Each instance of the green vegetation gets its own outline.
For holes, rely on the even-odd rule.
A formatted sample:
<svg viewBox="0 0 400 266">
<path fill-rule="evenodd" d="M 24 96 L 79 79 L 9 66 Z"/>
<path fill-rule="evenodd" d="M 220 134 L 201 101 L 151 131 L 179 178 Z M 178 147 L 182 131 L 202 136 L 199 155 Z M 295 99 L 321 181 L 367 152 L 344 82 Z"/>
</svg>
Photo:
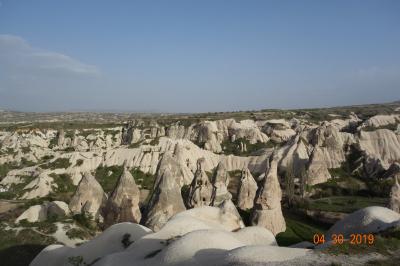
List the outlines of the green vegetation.
<svg viewBox="0 0 400 266">
<path fill-rule="evenodd" d="M 31 152 L 31 150 L 29 146 L 27 147 L 22 147 L 21 149 L 23 153 L 27 153 Z"/>
<path fill-rule="evenodd" d="M 59 158 L 55 160 L 55 161 L 40 165 L 41 168 L 45 169 L 49 169 L 53 170 L 63 168 L 67 168 L 72 165 L 71 164 L 68 158 Z"/>
<path fill-rule="evenodd" d="M 56 240 L 52 237 L 43 235 L 32 230 L 31 228 L 23 229 L 21 231 L 17 232 L 11 229 L 6 229 L 5 223 L 0 223 L 0 260 L 2 265 L 8 265 L 23 266 L 28 265 L 34 258 L 45 246 L 56 243 Z"/>
<path fill-rule="evenodd" d="M 89 233 L 82 229 L 78 228 L 70 228 L 66 233 L 67 236 L 71 239 L 79 239 L 84 240 L 89 238 L 92 236 Z"/>
<path fill-rule="evenodd" d="M 30 161 L 25 158 L 22 158 L 20 163 L 19 164 L 15 162 L 9 162 L 2 164 L 0 164 L 0 179 L 6 176 L 10 170 L 17 169 L 21 169 L 26 167 L 30 167 L 36 165 L 34 162 Z"/>
<path fill-rule="evenodd" d="M 153 188 L 156 176 L 149 173 L 145 173 L 138 168 L 134 168 L 130 170 L 130 171 L 135 180 L 136 184 L 141 186 L 141 188 L 152 190 Z"/>
<path fill-rule="evenodd" d="M 318 233 L 320 234 L 325 232 L 329 228 L 325 225 L 316 223 L 312 220 L 302 215 L 297 214 L 293 213 L 285 213 L 286 231 L 278 234 L 276 237 L 277 243 L 278 241 L 279 246 L 287 246 L 301 242 L 306 241 L 313 242 L 313 238 L 314 234 Z"/>
<path fill-rule="evenodd" d="M 108 167 L 104 166 L 100 166 L 96 169 L 95 176 L 95 177 L 102 187 L 105 192 L 110 193 L 114 188 L 117 182 L 119 177 L 122 175 L 123 171 L 123 166 L 113 165 L 115 166 L 110 166 Z"/>
<path fill-rule="evenodd" d="M 159 144 L 159 137 L 157 137 L 155 138 L 149 142 L 150 145 L 155 146 Z"/>
<path fill-rule="evenodd" d="M 267 148 L 271 146 L 270 142 L 265 143 L 259 142 L 252 144 L 246 139 L 240 138 L 241 139 L 236 139 L 233 143 L 229 140 L 224 140 L 222 143 L 223 153 L 226 154 L 232 154 L 238 156 L 248 156 L 261 149 Z M 246 151 L 240 151 L 241 143 L 243 143 L 243 145 L 246 145 Z"/>
<path fill-rule="evenodd" d="M 387 198 L 373 198 L 354 196 L 336 196 L 334 197 L 322 198 L 309 201 L 308 209 L 312 210 L 316 210 L 333 212 L 337 212 L 350 213 L 362 208 L 370 206 L 386 206 L 387 202 Z"/>
<path fill-rule="evenodd" d="M 137 143 L 133 143 L 129 144 L 128 148 L 132 148 L 131 149 L 135 148 L 139 148 L 142 144 L 144 142 L 135 142 Z"/>
<path fill-rule="evenodd" d="M 58 174 L 52 173 L 48 175 L 53 178 L 55 186 L 54 184 L 53 187 L 53 192 L 48 196 L 53 200 L 57 200 L 67 202 L 68 204 L 73 195 L 76 189 L 76 185 L 73 185 L 71 177 L 67 174 Z"/>
<path fill-rule="evenodd" d="M 97 221 L 93 220 L 93 218 L 90 214 L 86 213 L 79 213 L 81 214 L 77 214 L 73 215 L 73 219 L 81 228 L 86 229 L 88 234 L 92 236 L 94 236 L 96 232 L 98 229 L 98 225 Z"/>
<path fill-rule="evenodd" d="M 77 159 L 76 164 L 76 166 L 81 166 L 83 163 L 84 162 L 83 159 Z"/>
<path fill-rule="evenodd" d="M 377 127 L 373 127 L 369 126 L 365 127 L 362 128 L 363 131 L 374 131 L 380 129 L 386 129 L 394 131 L 398 130 L 397 129 L 397 123 L 393 124 L 389 124 L 384 126 Z"/>
<path fill-rule="evenodd" d="M 17 184 L 11 184 L 7 191 L 1 192 L 0 193 L 0 199 L 12 199 L 17 198 L 21 196 L 25 190 L 23 188 L 30 182 L 35 178 L 31 176 L 20 176 L 20 177 L 22 180 L 22 182 Z"/>
</svg>

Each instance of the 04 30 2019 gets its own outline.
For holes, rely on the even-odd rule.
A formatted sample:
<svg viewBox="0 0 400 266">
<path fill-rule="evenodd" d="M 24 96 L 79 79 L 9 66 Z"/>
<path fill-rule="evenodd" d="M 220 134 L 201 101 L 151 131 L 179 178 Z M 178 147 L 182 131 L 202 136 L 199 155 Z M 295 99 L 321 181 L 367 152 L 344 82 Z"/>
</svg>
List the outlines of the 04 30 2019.
<svg viewBox="0 0 400 266">
<path fill-rule="evenodd" d="M 332 244 L 336 245 L 340 245 L 346 242 L 348 242 L 351 244 L 355 245 L 364 244 L 373 245 L 375 240 L 375 238 L 373 234 L 351 234 L 349 239 L 345 239 L 343 234 L 332 234 L 330 237 Z M 315 245 L 324 244 L 326 240 L 325 239 L 325 235 L 323 234 L 314 234 L 313 238 L 313 242 Z"/>
</svg>

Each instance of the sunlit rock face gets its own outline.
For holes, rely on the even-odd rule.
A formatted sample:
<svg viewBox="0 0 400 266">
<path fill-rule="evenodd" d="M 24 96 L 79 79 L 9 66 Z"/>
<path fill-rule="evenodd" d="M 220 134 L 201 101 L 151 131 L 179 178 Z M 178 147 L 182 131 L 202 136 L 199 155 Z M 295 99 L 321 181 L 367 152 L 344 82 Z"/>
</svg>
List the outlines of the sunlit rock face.
<svg viewBox="0 0 400 266">
<path fill-rule="evenodd" d="M 277 155 L 273 154 L 270 163 L 270 167 L 267 173 L 262 186 L 258 192 L 256 197 L 255 204 L 253 210 L 251 220 L 251 224 L 259 226 L 264 227 L 269 230 L 275 235 L 286 230 L 286 224 L 282 212 L 281 204 L 282 196 L 282 191 L 279 182 L 277 171 L 279 158 Z"/>
</svg>

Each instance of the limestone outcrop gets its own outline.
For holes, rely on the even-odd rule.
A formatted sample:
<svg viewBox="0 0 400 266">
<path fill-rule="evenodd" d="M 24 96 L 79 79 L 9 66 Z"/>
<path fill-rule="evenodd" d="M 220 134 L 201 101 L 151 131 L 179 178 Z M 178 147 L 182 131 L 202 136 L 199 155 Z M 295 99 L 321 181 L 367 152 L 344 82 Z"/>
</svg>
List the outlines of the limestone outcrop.
<svg viewBox="0 0 400 266">
<path fill-rule="evenodd" d="M 94 176 L 88 172 L 84 174 L 84 175 L 79 183 L 76 191 L 69 204 L 69 207 L 73 214 L 85 213 L 89 214 L 94 218 L 98 217 L 99 215 L 100 208 L 104 206 L 106 202 L 107 198 L 101 186 L 97 181 Z"/>
<path fill-rule="evenodd" d="M 108 199 L 105 209 L 105 222 L 107 225 L 111 225 L 115 223 L 128 222 L 139 223 L 141 219 L 141 213 L 139 207 L 139 203 L 140 191 L 135 182 L 133 177 L 126 167 L 124 167 L 124 170 L 117 183 L 116 186 Z"/>
<path fill-rule="evenodd" d="M 256 196 L 257 188 L 257 184 L 253 177 L 248 168 L 243 168 L 242 171 L 241 175 L 240 182 L 237 199 L 237 207 L 243 210 L 247 210 L 253 208 L 255 196 Z"/>
<path fill-rule="evenodd" d="M 262 186 L 257 193 L 257 194 L 253 210 L 251 216 L 251 224 L 259 226 L 264 227 L 269 230 L 275 235 L 286 230 L 286 224 L 282 212 L 281 206 L 282 192 L 279 181 L 277 172 L 279 157 L 273 154 L 270 163 L 270 167 L 267 173 Z"/>
</svg>

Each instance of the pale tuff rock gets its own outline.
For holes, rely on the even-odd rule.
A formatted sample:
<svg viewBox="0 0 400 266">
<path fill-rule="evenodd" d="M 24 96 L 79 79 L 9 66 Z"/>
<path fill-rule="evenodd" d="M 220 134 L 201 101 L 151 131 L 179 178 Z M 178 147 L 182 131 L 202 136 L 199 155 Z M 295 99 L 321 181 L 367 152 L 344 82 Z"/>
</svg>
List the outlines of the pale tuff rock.
<svg viewBox="0 0 400 266">
<path fill-rule="evenodd" d="M 268 141 L 269 137 L 261 131 L 253 120 L 243 120 L 238 123 L 234 121 L 228 129 L 230 135 L 234 135 L 237 139 L 241 138 L 246 139 L 252 144 L 254 144 L 258 142 L 262 142 L 264 143 Z"/>
<path fill-rule="evenodd" d="M 331 178 L 331 176 L 326 165 L 325 158 L 325 154 L 323 149 L 317 146 L 318 147 L 315 147 L 311 155 L 310 161 L 308 165 L 307 172 L 307 178 L 306 183 L 309 185 L 313 185 L 325 182 Z"/>
<path fill-rule="evenodd" d="M 281 207 L 282 191 L 280 187 L 277 171 L 278 165 L 279 157 L 273 154 L 270 163 L 270 167 L 264 181 L 263 185 L 257 193 L 256 199 L 251 217 L 251 224 L 259 226 L 264 227 L 271 231 L 275 235 L 286 230 L 286 224 L 283 216 Z"/>
<path fill-rule="evenodd" d="M 289 128 L 289 129 L 280 130 L 274 129 L 270 135 L 271 140 L 272 140 L 278 143 L 286 142 L 287 141 L 297 133 L 292 129 Z"/>
<path fill-rule="evenodd" d="M 339 129 L 326 122 L 314 130 L 313 135 L 311 142 L 314 146 L 319 146 L 327 168 L 339 168 L 346 159 L 344 149 L 345 145 L 349 145 L 355 142 L 352 135 L 348 133 L 339 132 Z"/>
<path fill-rule="evenodd" d="M 364 122 L 362 126 L 365 126 L 372 127 L 376 128 L 389 125 L 391 124 L 395 124 L 400 123 L 400 115 L 375 115 Z"/>
<path fill-rule="evenodd" d="M 59 217 L 63 217 L 69 215 L 70 211 L 67 204 L 65 202 L 59 201 L 54 201 L 52 202 L 47 202 L 41 205 L 35 205 L 30 207 L 25 211 L 17 218 L 15 222 L 18 223 L 23 220 L 27 220 L 29 222 L 37 222 L 44 221 L 50 217 L 55 216 Z"/>
<path fill-rule="evenodd" d="M 172 139 L 181 139 L 185 137 L 185 128 L 183 125 L 179 125 L 178 124 L 174 125 L 169 126 L 166 131 L 166 136 Z"/>
<path fill-rule="evenodd" d="M 398 213 L 400 213 L 400 173 L 399 173 L 394 176 L 394 183 L 391 189 L 390 198 L 389 208 L 394 211 Z"/>
<path fill-rule="evenodd" d="M 151 197 L 149 201 L 145 215 L 143 219 L 144 224 L 155 231 L 158 231 L 168 220 L 171 217 L 175 214 L 185 210 L 186 209 L 183 202 L 181 194 L 181 190 L 179 185 L 173 173 L 170 168 L 165 168 L 163 172 L 161 177 L 156 181 L 155 188 Z"/>
<path fill-rule="evenodd" d="M 230 177 L 223 163 L 219 163 L 212 182 L 213 188 L 211 200 L 211 206 L 218 206 L 222 203 L 227 200 L 231 200 L 232 196 L 229 192 L 227 188 L 229 184 L 230 178 Z"/>
<path fill-rule="evenodd" d="M 118 266 L 137 265 L 141 266 L 150 265 L 164 265 L 168 266 L 177 265 L 256 265 L 302 257 L 312 252 L 299 249 L 277 247 L 275 237 L 268 230 L 258 227 L 251 227 L 240 229 L 234 219 L 230 219 L 228 215 L 221 215 L 220 209 L 213 207 L 202 207 L 189 210 L 178 214 L 171 218 L 168 222 L 160 231 L 153 233 L 148 229 L 139 225 L 126 223 L 117 224 L 111 227 L 94 239 L 79 246 L 72 248 L 59 245 L 52 245 L 43 250 L 32 262 L 31 266 L 46 265 L 52 266 L 59 265 L 67 265 L 70 257 L 82 256 L 83 262 L 91 262 L 98 258 L 97 265 L 101 266 L 120 265 Z M 126 249 L 120 244 L 124 234 L 130 234 L 132 243 Z"/>
<path fill-rule="evenodd" d="M 237 199 L 237 207 L 243 210 L 251 209 L 253 207 L 256 194 L 257 190 L 257 184 L 253 177 L 248 168 L 247 168 L 242 169 L 242 170 L 239 188 Z"/>
<path fill-rule="evenodd" d="M 400 135 L 396 135 L 393 131 L 386 129 L 377 129 L 379 130 L 369 132 L 363 131 L 360 132 L 360 136 L 358 140 L 358 146 L 361 151 L 365 152 L 366 156 L 372 158 L 371 162 L 379 163 L 384 169 L 388 169 L 391 163 L 396 162 L 400 162 Z"/>
<path fill-rule="evenodd" d="M 76 191 L 69 204 L 69 207 L 74 214 L 85 213 L 91 214 L 93 218 L 98 216 L 100 208 L 104 205 L 107 199 L 105 194 L 101 186 L 94 177 L 94 176 L 87 172 L 85 173 L 78 186 Z"/>
<path fill-rule="evenodd" d="M 18 223 L 23 220 L 27 220 L 29 222 L 38 222 L 43 221 L 47 219 L 47 212 L 46 208 L 41 205 L 35 205 L 30 207 L 17 218 L 15 222 Z"/>
<path fill-rule="evenodd" d="M 189 183 L 188 178 L 193 179 L 193 174 L 184 164 L 185 160 L 181 156 L 179 150 L 180 145 L 176 145 L 176 156 L 169 152 L 164 153 L 158 167 L 158 169 L 155 183 L 159 183 L 159 182 L 163 176 L 165 171 L 169 170 L 171 175 L 173 175 L 176 182 L 178 183 L 179 187 L 183 186 L 185 184 Z"/>
<path fill-rule="evenodd" d="M 349 116 L 349 118 L 347 119 L 334 119 L 329 122 L 340 130 L 353 127 L 356 127 L 362 120 L 358 118 L 358 116 L 354 113 L 352 112 Z"/>
<path fill-rule="evenodd" d="M 50 172 L 49 171 L 45 171 L 40 173 L 37 177 L 24 187 L 24 190 L 27 190 L 20 199 L 31 199 L 44 197 L 48 195 L 52 192 L 53 192 L 54 180 L 53 178 L 49 176 Z"/>
<path fill-rule="evenodd" d="M 400 214 L 393 211 L 387 208 L 374 206 L 361 209 L 348 215 L 343 219 L 334 224 L 328 231 L 325 235 L 329 238 L 334 234 L 343 234 L 344 238 L 349 238 L 351 234 L 355 234 L 376 233 L 382 231 L 395 225 L 399 223 L 400 219 Z"/>
<path fill-rule="evenodd" d="M 57 134 L 57 146 L 59 147 L 63 147 L 65 142 L 65 133 L 63 129 L 61 129 Z"/>
<path fill-rule="evenodd" d="M 120 177 L 115 187 L 108 200 L 104 211 L 105 215 L 105 222 L 107 225 L 111 225 L 115 223 L 124 222 L 128 222 L 139 223 L 141 219 L 141 215 L 139 207 L 139 202 L 140 192 L 137 186 L 133 177 L 125 166 L 123 173 Z"/>
<path fill-rule="evenodd" d="M 221 153 L 222 149 L 220 144 L 223 139 L 219 133 L 218 128 L 215 122 L 205 121 L 201 123 L 196 127 L 198 133 L 197 134 L 197 142 L 200 143 L 204 143 L 204 149 L 212 151 L 216 153 Z"/>
<path fill-rule="evenodd" d="M 213 187 L 206 173 L 203 168 L 204 159 L 200 158 L 197 163 L 197 169 L 192 182 L 189 189 L 188 197 L 186 200 L 186 205 L 190 208 L 198 207 L 203 206 L 209 206 L 211 202 Z"/>
</svg>

